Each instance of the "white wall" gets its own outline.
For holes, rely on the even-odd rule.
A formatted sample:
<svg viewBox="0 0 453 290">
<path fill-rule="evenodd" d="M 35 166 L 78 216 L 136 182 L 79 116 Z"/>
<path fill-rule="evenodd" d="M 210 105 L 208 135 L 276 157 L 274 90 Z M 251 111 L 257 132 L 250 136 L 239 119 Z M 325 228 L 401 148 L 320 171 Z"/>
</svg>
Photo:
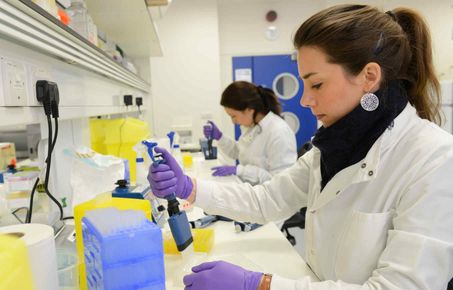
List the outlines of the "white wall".
<svg viewBox="0 0 453 290">
<path fill-rule="evenodd" d="M 264 55 L 279 54 L 289 54 L 293 52 L 292 36 L 303 21 L 324 7 L 324 1 L 296 0 L 270 1 L 257 1 L 219 0 L 219 20 L 220 42 L 221 72 L 222 88 L 226 87 L 233 80 L 232 75 L 232 56 L 239 56 Z M 234 136 L 234 129 L 229 118 L 224 112 L 222 115 L 222 128 L 227 135 Z M 275 40 L 268 40 L 265 36 L 265 30 L 270 25 L 277 26 L 278 36 Z M 278 17 L 274 22 L 270 23 L 266 21 L 265 16 L 269 10 L 274 10 L 278 13 Z"/>
<path fill-rule="evenodd" d="M 438 74 L 443 78 L 453 79 L 453 0 L 436 0 L 435 2 L 423 0 L 379 0 L 357 1 L 331 0 L 309 1 L 309 0 L 253 1 L 219 0 L 220 53 L 222 56 L 241 55 L 273 54 L 291 51 L 292 47 L 292 35 L 301 23 L 319 10 L 332 5 L 347 3 L 358 3 L 378 6 L 385 11 L 401 6 L 410 7 L 420 12 L 425 17 L 431 30 L 433 42 L 435 63 Z M 280 34 L 278 39 L 274 41 L 265 40 L 264 33 L 267 24 L 264 18 L 265 13 L 272 9 L 278 12 L 278 19 L 273 23 L 279 30 Z M 229 77 L 223 77 L 222 81 L 231 80 L 231 71 L 223 68 L 221 72 Z"/>
<path fill-rule="evenodd" d="M 217 6 L 216 1 L 208 0 L 174 0 L 163 17 L 156 21 L 164 57 L 151 57 L 151 79 L 153 106 L 152 110 L 154 123 L 154 133 L 158 136 L 163 136 L 171 129 L 172 125 L 192 124 L 194 129 L 195 141 L 202 135 L 202 115 L 211 115 L 215 119 L 219 119 L 220 111 L 219 101 L 220 83 L 219 41 Z"/>
<path fill-rule="evenodd" d="M 401 6 L 410 7 L 416 10 L 422 14 L 428 23 L 430 29 L 433 42 L 434 54 L 434 61 L 437 74 L 442 79 L 453 79 L 453 1 L 449 0 L 437 0 L 433 1 L 419 0 L 385 0 L 384 3 L 384 9 L 387 10 Z"/>
</svg>

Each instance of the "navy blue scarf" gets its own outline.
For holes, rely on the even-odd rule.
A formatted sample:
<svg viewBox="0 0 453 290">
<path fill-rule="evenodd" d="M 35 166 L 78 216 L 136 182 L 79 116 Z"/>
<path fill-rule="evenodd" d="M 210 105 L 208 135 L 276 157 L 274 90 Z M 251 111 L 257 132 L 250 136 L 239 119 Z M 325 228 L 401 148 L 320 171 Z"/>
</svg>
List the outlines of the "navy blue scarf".
<svg viewBox="0 0 453 290">
<path fill-rule="evenodd" d="M 375 111 L 369 112 L 363 109 L 360 104 L 355 109 L 332 125 L 327 128 L 320 127 L 313 138 L 312 143 L 321 151 L 321 189 L 323 189 L 333 176 L 343 169 L 362 160 L 379 137 L 393 121 L 402 111 L 408 102 L 406 90 L 402 81 L 394 80 L 389 83 L 375 93 L 379 100 L 379 106 Z"/>
</svg>

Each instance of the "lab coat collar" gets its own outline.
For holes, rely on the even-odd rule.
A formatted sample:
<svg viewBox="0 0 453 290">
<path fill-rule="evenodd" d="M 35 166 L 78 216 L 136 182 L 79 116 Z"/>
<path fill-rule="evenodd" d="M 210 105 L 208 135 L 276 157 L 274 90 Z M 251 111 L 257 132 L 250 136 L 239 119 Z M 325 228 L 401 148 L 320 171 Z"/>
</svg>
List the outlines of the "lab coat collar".
<svg viewBox="0 0 453 290">
<path fill-rule="evenodd" d="M 271 126 L 272 122 L 272 120 L 278 115 L 275 115 L 271 110 L 270 112 L 266 114 L 264 118 L 257 124 L 252 127 L 245 127 L 241 126 L 241 131 L 244 132 L 243 137 L 242 135 L 242 140 L 247 143 L 251 143 L 257 135 L 261 133 L 262 131 Z"/>
<path fill-rule="evenodd" d="M 406 90 L 402 81 L 394 79 L 377 91 L 376 95 L 379 99 L 379 106 L 371 112 L 364 109 L 361 105 L 357 105 L 351 112 L 327 128 L 323 127 L 319 128 L 312 141 L 314 146 L 319 148 L 321 152 L 321 162 L 322 188 L 326 185 L 330 179 L 343 169 L 358 162 L 365 157 L 373 145 L 391 123 L 403 110 L 408 103 Z"/>
<path fill-rule="evenodd" d="M 270 110 L 258 124 L 262 129 L 264 129 L 270 125 L 274 117 L 276 117 L 278 116 L 271 111 Z"/>
<path fill-rule="evenodd" d="M 410 126 L 413 126 L 417 117 L 415 109 L 408 103 L 403 111 L 399 114 L 372 146 L 366 156 L 360 161 L 340 171 L 329 181 L 320 193 L 321 176 L 320 171 L 320 152 L 318 148 L 314 147 L 314 161 L 313 165 L 315 170 L 315 192 L 320 192 L 309 210 L 313 212 L 317 210 L 333 200 L 343 192 L 348 186 L 362 182 L 368 182 L 376 178 L 379 173 L 378 169 L 382 153 L 390 148 L 401 139 Z"/>
</svg>

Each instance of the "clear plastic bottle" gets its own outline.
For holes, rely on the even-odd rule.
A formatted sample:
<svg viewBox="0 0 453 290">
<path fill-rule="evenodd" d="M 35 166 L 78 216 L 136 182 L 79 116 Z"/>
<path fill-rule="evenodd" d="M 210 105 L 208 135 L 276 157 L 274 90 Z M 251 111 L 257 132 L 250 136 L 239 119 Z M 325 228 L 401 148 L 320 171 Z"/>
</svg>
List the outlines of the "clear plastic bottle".
<svg viewBox="0 0 453 290">
<path fill-rule="evenodd" d="M 89 21 L 88 16 L 87 7 L 84 0 L 71 0 L 71 6 L 66 10 L 71 19 L 69 26 L 79 34 L 88 40 L 88 33 Z"/>
<path fill-rule="evenodd" d="M 178 163 L 181 168 L 183 168 L 183 160 L 181 151 L 180 146 L 179 144 L 175 144 L 173 145 L 172 154 L 173 156 Z"/>
<path fill-rule="evenodd" d="M 146 164 L 145 166 L 144 158 L 142 157 L 137 157 L 136 160 L 136 181 L 135 181 L 137 186 L 141 185 L 145 185 L 148 184 L 147 176 L 148 174 L 148 170 Z"/>
</svg>

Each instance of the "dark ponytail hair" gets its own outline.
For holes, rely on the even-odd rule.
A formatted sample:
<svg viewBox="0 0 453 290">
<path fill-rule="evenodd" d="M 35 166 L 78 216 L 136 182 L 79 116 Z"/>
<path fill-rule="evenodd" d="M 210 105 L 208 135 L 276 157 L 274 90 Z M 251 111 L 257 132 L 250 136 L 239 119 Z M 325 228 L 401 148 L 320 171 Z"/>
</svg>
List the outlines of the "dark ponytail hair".
<svg viewBox="0 0 453 290">
<path fill-rule="evenodd" d="M 409 102 L 415 107 L 420 117 L 441 124 L 440 103 L 440 85 L 433 68 L 431 39 L 428 27 L 422 17 L 413 10 L 405 8 L 399 8 L 384 13 L 376 8 L 365 5 L 337 5 L 319 12 L 311 17 L 301 25 L 294 37 L 294 45 L 298 49 L 304 46 L 312 46 L 321 49 L 328 57 L 330 63 L 339 64 L 351 75 L 358 75 L 368 62 L 377 62 L 382 68 L 382 79 L 381 86 L 385 86 L 391 80 L 403 80 L 407 90 Z"/>
<path fill-rule="evenodd" d="M 253 118 L 255 120 L 257 114 L 261 113 L 265 115 L 271 111 L 280 117 L 281 110 L 281 106 L 275 93 L 270 89 L 261 87 L 245 81 L 235 81 L 228 86 L 222 93 L 220 104 L 225 107 L 240 111 L 244 111 L 246 108 L 255 110 Z"/>
</svg>

